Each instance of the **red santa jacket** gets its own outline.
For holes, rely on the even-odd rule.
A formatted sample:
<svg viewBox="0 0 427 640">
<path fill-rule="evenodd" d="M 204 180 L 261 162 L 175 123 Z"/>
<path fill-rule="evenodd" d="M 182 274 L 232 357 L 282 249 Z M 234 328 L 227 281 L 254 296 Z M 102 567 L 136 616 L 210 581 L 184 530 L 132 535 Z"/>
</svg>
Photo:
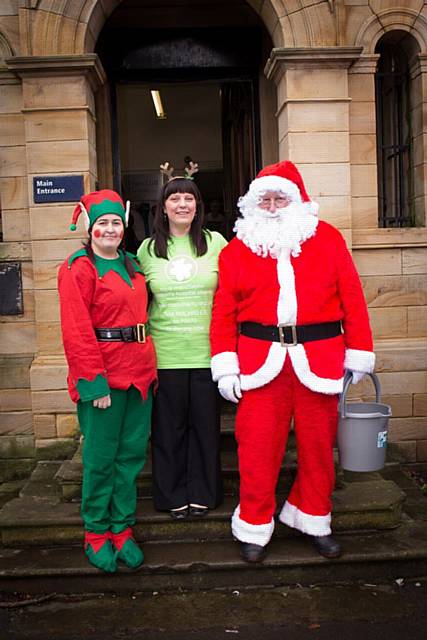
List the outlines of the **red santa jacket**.
<svg viewBox="0 0 427 640">
<path fill-rule="evenodd" d="M 240 374 L 242 390 L 254 389 L 267 383 L 280 373 L 288 353 L 299 380 L 310 389 L 321 393 L 334 394 L 342 392 L 343 368 L 365 372 L 373 371 L 375 359 L 367 308 L 358 274 L 341 234 L 328 223 L 320 221 L 314 236 L 303 242 L 299 257 L 284 255 L 277 259 L 255 255 L 241 240 L 234 238 L 219 256 L 219 285 L 214 299 L 211 329 L 212 371 L 214 381 L 227 374 Z M 280 323 L 300 325 L 337 321 L 342 321 L 343 334 L 336 337 L 285 347 L 278 342 L 269 342 L 239 334 L 239 322 L 250 321 L 272 326 Z"/>
<path fill-rule="evenodd" d="M 91 400 L 108 394 L 110 389 L 127 389 L 133 384 L 146 399 L 150 384 L 156 381 L 156 357 L 151 337 L 147 336 L 145 343 L 131 342 L 99 342 L 95 335 L 94 328 L 111 328 L 126 327 L 147 322 L 147 294 L 144 276 L 140 270 L 128 284 L 116 271 L 111 270 L 100 276 L 92 262 L 80 251 L 78 257 L 74 259 L 77 254 L 68 258 L 62 265 L 59 271 L 58 282 L 61 307 L 61 322 L 64 348 L 69 367 L 68 383 L 70 396 L 73 401 L 82 400 Z"/>
</svg>

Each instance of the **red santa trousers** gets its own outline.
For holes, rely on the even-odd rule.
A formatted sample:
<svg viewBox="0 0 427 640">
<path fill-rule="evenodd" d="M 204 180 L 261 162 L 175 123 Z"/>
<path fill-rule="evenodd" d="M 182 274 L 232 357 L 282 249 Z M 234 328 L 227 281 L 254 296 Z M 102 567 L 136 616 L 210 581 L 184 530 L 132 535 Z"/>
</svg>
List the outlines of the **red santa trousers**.
<svg viewBox="0 0 427 640">
<path fill-rule="evenodd" d="M 240 503 L 232 518 L 232 534 L 240 541 L 266 545 L 271 537 L 274 527 L 274 515 L 276 507 L 275 492 L 280 469 L 283 460 L 292 415 L 297 445 L 298 465 L 297 475 L 288 498 L 279 516 L 282 522 L 311 535 L 328 535 L 330 531 L 331 497 L 335 480 L 333 448 L 336 437 L 338 418 L 337 408 L 338 396 L 313 392 L 302 384 L 295 374 L 288 354 L 284 366 L 279 375 L 266 385 L 256 389 L 244 392 L 239 404 L 236 420 L 236 438 L 238 445 L 240 480 Z"/>
</svg>

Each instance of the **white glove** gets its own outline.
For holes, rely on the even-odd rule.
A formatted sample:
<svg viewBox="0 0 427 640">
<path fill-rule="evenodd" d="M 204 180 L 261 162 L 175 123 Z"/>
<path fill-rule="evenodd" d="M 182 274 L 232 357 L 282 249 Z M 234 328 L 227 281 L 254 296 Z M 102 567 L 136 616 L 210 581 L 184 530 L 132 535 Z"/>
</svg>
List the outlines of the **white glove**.
<svg viewBox="0 0 427 640">
<path fill-rule="evenodd" d="M 361 381 L 363 378 L 365 374 L 364 372 L 355 371 L 351 371 L 352 375 L 352 379 L 351 383 L 354 385 Z"/>
<path fill-rule="evenodd" d="M 238 403 L 242 396 L 239 376 L 234 374 L 230 375 L 226 375 L 221 377 L 218 382 L 218 389 L 220 393 L 223 398 L 234 403 Z"/>
</svg>

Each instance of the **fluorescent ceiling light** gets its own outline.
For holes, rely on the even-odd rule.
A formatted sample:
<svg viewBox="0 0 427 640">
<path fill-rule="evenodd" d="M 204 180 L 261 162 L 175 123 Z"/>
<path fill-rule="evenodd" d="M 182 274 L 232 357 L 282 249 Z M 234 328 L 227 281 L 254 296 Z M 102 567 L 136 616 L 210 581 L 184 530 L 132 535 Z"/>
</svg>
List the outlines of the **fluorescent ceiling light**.
<svg viewBox="0 0 427 640">
<path fill-rule="evenodd" d="M 157 90 L 151 90 L 151 94 L 157 118 L 161 119 L 165 119 L 166 118 L 166 114 L 163 107 L 161 99 L 160 92 Z"/>
</svg>

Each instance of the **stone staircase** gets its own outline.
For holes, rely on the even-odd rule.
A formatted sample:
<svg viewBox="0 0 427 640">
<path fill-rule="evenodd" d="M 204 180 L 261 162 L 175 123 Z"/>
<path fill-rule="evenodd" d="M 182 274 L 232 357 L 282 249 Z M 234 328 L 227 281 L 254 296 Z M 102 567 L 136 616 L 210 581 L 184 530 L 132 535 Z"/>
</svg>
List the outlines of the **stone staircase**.
<svg viewBox="0 0 427 640">
<path fill-rule="evenodd" d="M 17 497 L 7 502 L 0 512 L 0 591 L 50 592 L 71 593 L 78 591 L 132 591 L 257 586 L 335 581 L 354 579 L 374 580 L 378 578 L 420 575 L 427 572 L 427 499 L 414 484 L 397 460 L 390 459 L 382 473 L 351 474 L 338 469 L 336 489 L 333 498 L 333 528 L 341 540 L 344 552 L 341 558 L 332 562 L 320 557 L 302 535 L 278 523 L 265 562 L 254 567 L 240 560 L 238 545 L 230 537 L 230 517 L 238 499 L 237 457 L 233 434 L 233 415 L 227 407 L 222 416 L 222 455 L 225 496 L 223 504 L 204 519 L 190 519 L 180 522 L 173 521 L 168 514 L 154 511 L 151 499 L 151 465 L 147 464 L 138 481 L 138 504 L 135 536 L 143 545 L 146 562 L 136 574 L 123 568 L 113 576 L 106 576 L 88 564 L 82 552 L 82 526 L 79 514 L 81 489 L 81 454 L 78 446 L 72 459 L 64 461 L 40 461 Z M 278 485 L 277 504 L 281 507 L 296 469 L 296 455 L 291 436 Z"/>
</svg>

